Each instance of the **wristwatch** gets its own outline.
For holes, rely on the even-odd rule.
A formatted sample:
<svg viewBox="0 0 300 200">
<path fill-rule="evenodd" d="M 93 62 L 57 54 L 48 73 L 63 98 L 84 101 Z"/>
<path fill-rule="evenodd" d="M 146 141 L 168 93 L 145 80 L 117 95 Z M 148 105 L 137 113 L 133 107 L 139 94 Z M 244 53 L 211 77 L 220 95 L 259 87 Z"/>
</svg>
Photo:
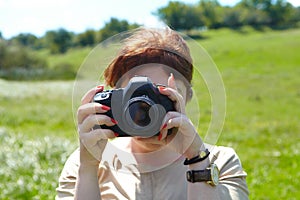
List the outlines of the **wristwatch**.
<svg viewBox="0 0 300 200">
<path fill-rule="evenodd" d="M 204 182 L 204 181 L 214 186 L 218 185 L 219 181 L 219 170 L 216 164 L 212 163 L 209 167 L 203 170 L 190 170 L 186 172 L 186 177 L 188 181 L 193 183 L 196 182 Z"/>
</svg>

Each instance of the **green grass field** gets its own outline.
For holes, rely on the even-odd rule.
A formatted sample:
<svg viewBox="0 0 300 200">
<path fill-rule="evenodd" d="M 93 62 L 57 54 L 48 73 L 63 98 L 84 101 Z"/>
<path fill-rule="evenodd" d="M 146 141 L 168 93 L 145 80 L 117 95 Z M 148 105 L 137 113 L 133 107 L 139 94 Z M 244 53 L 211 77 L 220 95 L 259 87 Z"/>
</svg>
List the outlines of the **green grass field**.
<svg viewBox="0 0 300 200">
<path fill-rule="evenodd" d="M 236 150 L 248 175 L 247 180 L 250 192 L 250 199 L 272 200 L 277 199 L 299 199 L 300 171 L 299 153 L 300 145 L 300 126 L 299 122 L 300 110 L 300 58 L 299 54 L 300 40 L 300 29 L 283 31 L 276 31 L 266 30 L 262 32 L 253 30 L 247 27 L 239 31 L 223 30 L 202 32 L 204 39 L 198 41 L 205 48 L 215 61 L 222 75 L 227 95 L 227 113 L 223 131 L 218 141 L 218 145 L 231 146 Z M 72 81 L 16 82 L 0 80 L 0 158 L 1 162 L 0 175 L 0 199 L 53 199 L 59 174 L 67 157 L 77 146 L 77 135 L 72 112 Z M 55 65 L 55 62 L 67 60 L 74 62 L 82 62 L 89 49 L 75 49 L 62 56 L 49 56 L 50 65 Z M 203 120 L 199 126 L 199 133 L 209 124 L 209 109 L 204 109 Z M 208 101 L 207 95 L 198 98 L 200 104 Z M 47 52 L 38 52 L 47 56 Z M 193 84 L 197 87 L 197 83 Z"/>
</svg>

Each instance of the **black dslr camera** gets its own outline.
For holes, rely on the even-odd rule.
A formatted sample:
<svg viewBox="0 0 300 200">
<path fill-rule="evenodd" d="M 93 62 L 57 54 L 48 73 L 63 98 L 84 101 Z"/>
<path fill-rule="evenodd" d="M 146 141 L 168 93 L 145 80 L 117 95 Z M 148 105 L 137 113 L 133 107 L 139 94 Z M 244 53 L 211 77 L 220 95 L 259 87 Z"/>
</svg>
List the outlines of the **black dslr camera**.
<svg viewBox="0 0 300 200">
<path fill-rule="evenodd" d="M 136 76 L 131 79 L 126 87 L 118 89 L 102 91 L 94 96 L 93 101 L 110 107 L 111 109 L 104 114 L 116 120 L 119 123 L 113 126 L 97 125 L 93 128 L 99 128 L 99 126 L 104 129 L 110 129 L 120 137 L 125 136 L 135 136 L 150 137 L 156 135 L 158 135 L 165 115 L 168 111 L 175 111 L 174 104 L 167 96 L 160 94 L 157 86 L 152 83 L 150 79 L 146 77 Z M 168 134 L 172 134 L 172 129 L 168 130 Z"/>
</svg>

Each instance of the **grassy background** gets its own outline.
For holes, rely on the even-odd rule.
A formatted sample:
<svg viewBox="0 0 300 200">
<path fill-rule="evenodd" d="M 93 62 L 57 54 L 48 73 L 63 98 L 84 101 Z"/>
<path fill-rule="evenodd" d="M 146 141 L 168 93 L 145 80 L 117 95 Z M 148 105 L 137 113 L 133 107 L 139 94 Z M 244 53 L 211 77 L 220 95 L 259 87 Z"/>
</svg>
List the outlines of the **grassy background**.
<svg viewBox="0 0 300 200">
<path fill-rule="evenodd" d="M 225 85 L 227 96 L 227 114 L 222 134 L 218 141 L 219 145 L 231 146 L 236 150 L 248 175 L 247 180 L 250 192 L 250 199 L 299 199 L 300 171 L 299 155 L 300 143 L 300 127 L 299 123 L 300 109 L 300 58 L 299 54 L 300 40 L 300 30 L 274 31 L 269 30 L 255 31 L 246 27 L 238 31 L 233 31 L 226 29 L 205 32 L 201 35 L 206 39 L 198 40 L 212 57 L 219 68 Z M 0 158 L 1 162 L 0 175 L 0 199 L 53 199 L 58 177 L 66 157 L 77 147 L 76 129 L 74 125 L 72 110 L 72 81 L 26 82 L 16 82 L 0 80 Z M 36 53 L 48 57 L 51 66 L 55 66 L 55 62 L 77 62 L 78 67 L 88 53 L 89 49 L 74 49 L 63 55 L 50 55 L 45 51 Z M 210 115 L 209 110 L 204 110 L 199 130 L 208 125 Z M 198 99 L 200 103 L 208 101 L 209 96 L 203 96 Z M 198 82 L 194 82 L 195 88 Z"/>
<path fill-rule="evenodd" d="M 232 146 L 236 149 L 248 174 L 248 184 L 251 194 L 251 199 L 299 199 L 300 193 L 296 186 L 300 184 L 299 160 L 300 138 L 300 127 L 299 123 L 300 109 L 300 59 L 298 55 L 300 44 L 300 30 L 295 30 L 276 32 L 271 31 L 263 32 L 256 32 L 246 29 L 241 32 L 233 33 L 227 30 L 213 33 L 208 32 L 208 37 L 213 38 L 202 42 L 203 46 L 210 52 L 222 74 L 227 93 L 227 115 L 224 130 L 219 140 L 220 144 Z"/>
</svg>

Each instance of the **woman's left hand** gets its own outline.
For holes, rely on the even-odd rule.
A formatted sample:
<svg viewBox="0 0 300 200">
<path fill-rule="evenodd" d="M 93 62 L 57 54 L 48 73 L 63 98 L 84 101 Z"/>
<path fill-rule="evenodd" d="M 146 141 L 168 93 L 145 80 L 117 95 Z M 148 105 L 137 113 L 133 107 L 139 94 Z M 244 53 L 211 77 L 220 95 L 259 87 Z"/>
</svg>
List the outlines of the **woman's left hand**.
<svg viewBox="0 0 300 200">
<path fill-rule="evenodd" d="M 178 92 L 173 74 L 171 74 L 168 80 L 168 87 L 159 87 L 160 93 L 168 96 L 171 100 L 175 102 L 175 107 L 176 111 L 171 111 L 167 113 L 163 121 L 158 138 L 159 141 L 165 141 L 170 148 L 179 153 L 183 155 L 189 159 L 198 155 L 200 149 L 203 145 L 203 142 L 190 119 L 186 116 L 185 111 L 185 100 L 182 95 Z M 168 129 L 172 128 L 176 128 L 179 130 L 174 134 L 168 135 Z"/>
</svg>

